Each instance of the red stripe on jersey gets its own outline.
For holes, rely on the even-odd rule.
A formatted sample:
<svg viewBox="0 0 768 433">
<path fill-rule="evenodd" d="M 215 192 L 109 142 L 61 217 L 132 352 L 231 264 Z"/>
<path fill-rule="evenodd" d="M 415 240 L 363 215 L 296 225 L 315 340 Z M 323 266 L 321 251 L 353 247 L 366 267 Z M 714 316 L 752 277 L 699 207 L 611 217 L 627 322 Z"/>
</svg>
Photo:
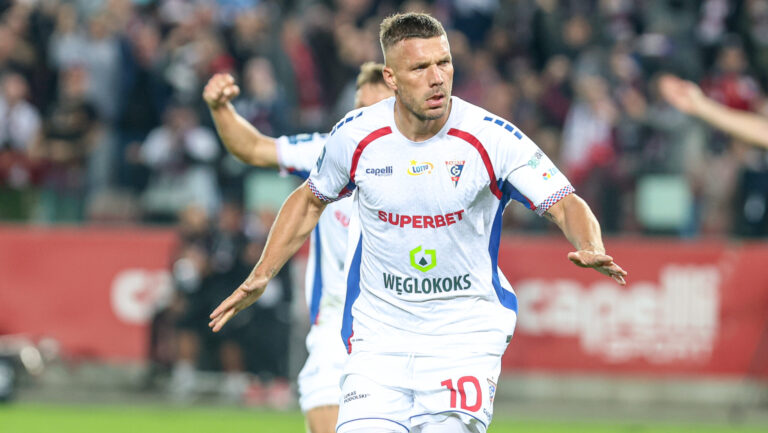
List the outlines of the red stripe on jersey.
<svg viewBox="0 0 768 433">
<path fill-rule="evenodd" d="M 352 332 L 349 337 L 347 341 L 347 353 L 350 354 L 351 354 L 352 349 L 352 345 L 351 340 L 354 335 L 354 330 L 352 330 Z"/>
<path fill-rule="evenodd" d="M 350 172 L 350 181 L 354 184 L 356 169 L 361 155 L 365 147 L 375 140 L 388 134 L 392 133 L 391 127 L 384 127 L 374 131 L 364 138 L 357 146 L 354 152 Z"/>
<path fill-rule="evenodd" d="M 483 161 L 490 178 L 490 190 L 500 201 L 502 197 L 502 193 L 498 186 L 494 170 L 490 160 L 490 158 L 481 142 L 476 137 L 469 133 L 458 129 L 452 128 L 446 133 L 448 134 L 463 139 L 474 147 L 479 153 Z"/>
</svg>

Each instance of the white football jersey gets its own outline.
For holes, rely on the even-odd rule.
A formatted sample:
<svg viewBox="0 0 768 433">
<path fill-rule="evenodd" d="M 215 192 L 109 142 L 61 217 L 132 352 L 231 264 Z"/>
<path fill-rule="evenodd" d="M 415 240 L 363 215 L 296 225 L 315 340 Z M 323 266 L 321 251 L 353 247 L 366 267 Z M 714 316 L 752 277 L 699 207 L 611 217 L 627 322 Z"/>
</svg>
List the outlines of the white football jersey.
<svg viewBox="0 0 768 433">
<path fill-rule="evenodd" d="M 324 325 L 340 327 L 346 288 L 344 265 L 350 216 L 353 205 L 352 200 L 343 200 L 328 205 L 311 236 L 310 248 L 305 279 L 305 295 L 310 314 L 310 323 L 314 325 Z M 282 173 L 295 175 L 305 180 L 321 154 L 328 134 L 315 133 L 279 137 L 276 141 L 278 157 L 278 164 Z"/>
<path fill-rule="evenodd" d="M 355 191 L 356 213 L 350 235 L 346 300 L 342 336 L 348 350 L 402 353 L 430 353 L 460 350 L 497 354 L 503 353 L 512 335 L 517 320 L 517 300 L 512 288 L 497 267 L 503 210 L 512 198 L 540 214 L 574 190 L 567 179 L 531 140 L 509 122 L 453 96 L 451 112 L 445 125 L 434 137 L 422 142 L 411 142 L 399 132 L 394 121 L 394 97 L 366 108 L 352 111 L 334 127 L 309 178 L 309 185 L 315 195 L 324 201 L 333 201 Z"/>
</svg>

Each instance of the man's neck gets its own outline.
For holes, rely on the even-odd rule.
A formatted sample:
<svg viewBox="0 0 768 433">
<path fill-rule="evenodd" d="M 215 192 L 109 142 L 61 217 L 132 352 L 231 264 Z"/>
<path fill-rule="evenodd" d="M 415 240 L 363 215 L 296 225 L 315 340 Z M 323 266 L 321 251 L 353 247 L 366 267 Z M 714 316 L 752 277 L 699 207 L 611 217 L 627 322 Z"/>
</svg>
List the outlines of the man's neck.
<svg viewBox="0 0 768 433">
<path fill-rule="evenodd" d="M 408 139 L 415 142 L 419 142 L 427 140 L 431 138 L 441 130 L 449 118 L 452 107 L 452 100 L 449 98 L 449 105 L 444 114 L 440 118 L 429 120 L 419 119 L 397 99 L 395 105 L 394 114 L 395 124 L 400 133 Z"/>
</svg>

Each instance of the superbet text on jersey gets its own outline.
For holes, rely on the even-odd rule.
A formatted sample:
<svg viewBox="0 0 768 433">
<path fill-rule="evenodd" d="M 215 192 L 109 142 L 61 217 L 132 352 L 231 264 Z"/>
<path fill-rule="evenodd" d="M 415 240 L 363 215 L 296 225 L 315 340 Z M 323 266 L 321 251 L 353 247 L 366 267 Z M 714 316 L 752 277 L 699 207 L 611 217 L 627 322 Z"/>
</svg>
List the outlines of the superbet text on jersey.
<svg viewBox="0 0 768 433">
<path fill-rule="evenodd" d="M 353 193 L 357 207 L 350 230 L 347 264 L 347 290 L 342 337 L 348 352 L 369 351 L 400 353 L 438 353 L 445 351 L 466 350 L 500 355 L 504 352 L 516 324 L 517 300 L 512 288 L 497 267 L 502 212 L 510 200 L 516 200 L 540 215 L 560 199 L 574 191 L 569 182 L 535 144 L 510 123 L 454 96 L 450 115 L 444 127 L 433 137 L 423 142 L 412 142 L 400 134 L 394 122 L 394 98 L 351 112 L 334 127 L 326 143 L 325 151 L 310 175 L 308 183 L 314 194 L 327 202 Z"/>
</svg>

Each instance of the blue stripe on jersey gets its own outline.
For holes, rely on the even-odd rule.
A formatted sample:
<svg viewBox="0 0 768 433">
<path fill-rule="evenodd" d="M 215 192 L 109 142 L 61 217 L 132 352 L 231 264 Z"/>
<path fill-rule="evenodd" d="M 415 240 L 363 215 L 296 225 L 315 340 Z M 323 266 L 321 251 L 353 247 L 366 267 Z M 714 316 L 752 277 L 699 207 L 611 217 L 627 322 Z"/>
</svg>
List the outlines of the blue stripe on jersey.
<svg viewBox="0 0 768 433">
<path fill-rule="evenodd" d="M 310 306 L 310 323 L 314 325 L 317 321 L 323 289 L 322 280 L 322 265 L 321 261 L 322 255 L 322 245 L 320 235 L 319 224 L 315 227 L 314 234 L 314 241 L 313 250 L 315 255 L 314 264 L 315 268 Z"/>
<path fill-rule="evenodd" d="M 287 168 L 289 174 L 296 176 L 305 181 L 308 177 L 309 179 L 310 171 L 302 170 L 297 170 L 293 168 Z"/>
<path fill-rule="evenodd" d="M 347 278 L 347 290 L 342 323 L 341 336 L 349 354 L 351 352 L 351 344 L 350 340 L 353 334 L 353 318 L 351 312 L 352 306 L 360 294 L 360 273 L 362 246 L 362 234 L 359 240 L 353 257 L 349 267 L 349 272 Z"/>
<path fill-rule="evenodd" d="M 503 198 L 506 197 L 506 200 L 513 199 L 523 204 L 529 209 L 533 210 L 533 203 L 526 197 L 521 193 L 510 183 L 505 180 L 503 183 L 499 182 L 502 189 Z"/>
<path fill-rule="evenodd" d="M 493 222 L 489 245 L 489 252 L 492 263 L 492 281 L 494 289 L 500 302 L 503 306 L 516 312 L 518 311 L 518 305 L 516 295 L 512 292 L 508 291 L 502 287 L 498 272 L 498 257 L 502 223 L 502 215 L 505 207 L 511 198 L 510 196 L 513 192 L 522 195 L 512 185 L 505 181 L 499 180 L 499 186 L 503 194 Z"/>
</svg>

